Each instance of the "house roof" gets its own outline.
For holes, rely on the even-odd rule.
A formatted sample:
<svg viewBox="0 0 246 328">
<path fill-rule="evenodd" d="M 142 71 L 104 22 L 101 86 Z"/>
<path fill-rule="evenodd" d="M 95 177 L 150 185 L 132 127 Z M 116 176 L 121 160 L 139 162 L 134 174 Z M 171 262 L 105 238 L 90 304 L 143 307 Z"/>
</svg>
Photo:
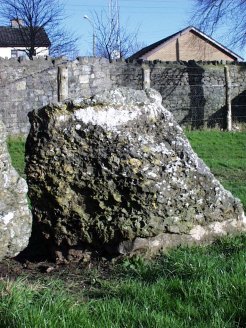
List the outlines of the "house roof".
<svg viewBox="0 0 246 328">
<path fill-rule="evenodd" d="M 28 36 L 28 27 L 13 28 L 13 27 L 0 26 L 0 47 L 26 47 L 30 46 L 30 42 Z M 51 44 L 47 34 L 46 33 L 44 29 L 45 28 L 39 28 L 39 29 L 36 36 L 35 45 L 37 47 L 49 47 Z"/>
<path fill-rule="evenodd" d="M 148 46 L 143 48 L 128 58 L 131 60 L 140 58 L 149 52 L 160 46 L 162 46 L 169 42 L 169 41 L 177 39 L 180 35 L 184 34 L 191 31 L 192 32 L 197 35 L 201 38 L 204 39 L 211 44 L 224 53 L 231 57 L 235 60 L 243 60 L 243 58 L 238 55 L 210 37 L 205 34 L 198 29 L 192 26 L 190 26 L 177 32 Z"/>
</svg>

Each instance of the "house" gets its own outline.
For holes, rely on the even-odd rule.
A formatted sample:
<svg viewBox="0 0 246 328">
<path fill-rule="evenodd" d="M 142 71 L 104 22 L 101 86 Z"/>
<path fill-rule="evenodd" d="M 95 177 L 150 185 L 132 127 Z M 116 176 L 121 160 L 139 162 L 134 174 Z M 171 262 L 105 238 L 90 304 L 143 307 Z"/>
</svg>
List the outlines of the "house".
<svg viewBox="0 0 246 328">
<path fill-rule="evenodd" d="M 15 19 L 11 21 L 11 26 L 0 26 L 0 57 L 7 58 L 23 56 L 27 56 L 25 51 L 30 45 L 28 27 L 23 26 L 21 20 Z M 39 28 L 38 32 L 36 36 L 35 44 L 36 56 L 45 56 L 49 55 L 49 48 L 51 44 L 47 34 L 43 28 Z"/>
<path fill-rule="evenodd" d="M 221 60 L 234 61 L 241 61 L 244 59 L 238 55 L 210 37 L 205 34 L 193 26 L 190 26 L 174 34 L 152 44 L 144 48 L 132 55 L 129 59 L 159 60 L 166 61 L 186 61 L 191 60 L 200 61 L 198 60 L 207 61 Z"/>
</svg>

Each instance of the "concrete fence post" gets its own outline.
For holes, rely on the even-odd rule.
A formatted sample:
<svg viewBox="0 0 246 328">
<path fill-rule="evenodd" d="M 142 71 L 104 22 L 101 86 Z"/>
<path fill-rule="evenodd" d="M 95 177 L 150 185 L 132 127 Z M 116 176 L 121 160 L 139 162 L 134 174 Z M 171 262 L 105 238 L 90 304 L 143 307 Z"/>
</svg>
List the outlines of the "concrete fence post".
<svg viewBox="0 0 246 328">
<path fill-rule="evenodd" d="M 58 101 L 60 102 L 68 98 L 68 67 L 66 66 L 58 66 Z"/>
<path fill-rule="evenodd" d="M 225 82 L 226 100 L 227 118 L 227 130 L 230 131 L 232 130 L 232 116 L 231 99 L 231 80 L 230 76 L 229 67 L 227 66 L 224 67 L 225 77 Z"/>
<path fill-rule="evenodd" d="M 147 88 L 150 88 L 151 81 L 150 78 L 150 70 L 149 66 L 145 65 L 142 66 L 143 76 L 143 90 Z"/>
</svg>

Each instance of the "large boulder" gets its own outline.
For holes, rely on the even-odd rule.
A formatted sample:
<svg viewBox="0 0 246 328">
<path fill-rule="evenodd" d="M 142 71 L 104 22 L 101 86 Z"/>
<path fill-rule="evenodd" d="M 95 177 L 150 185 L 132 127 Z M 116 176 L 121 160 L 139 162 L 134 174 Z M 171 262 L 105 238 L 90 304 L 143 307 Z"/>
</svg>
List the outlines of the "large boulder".
<svg viewBox="0 0 246 328">
<path fill-rule="evenodd" d="M 5 258 L 14 257 L 17 255 L 27 246 L 31 232 L 32 220 L 31 213 L 28 207 L 27 196 L 27 185 L 24 179 L 20 177 L 16 171 L 12 166 L 6 143 L 6 132 L 3 124 L 0 120 L 0 187 L 1 185 L 0 192 L 0 260 Z"/>
<path fill-rule="evenodd" d="M 43 238 L 49 241 L 50 249 L 66 254 L 78 254 L 74 250 L 78 250 L 89 245 L 123 253 L 146 247 L 157 248 L 195 241 L 209 240 L 218 235 L 233 231 L 241 231 L 244 227 L 244 214 L 240 201 L 234 198 L 230 192 L 226 191 L 192 149 L 182 130 L 174 120 L 170 112 L 163 108 L 161 96 L 154 90 L 139 91 L 123 88 L 103 92 L 91 98 L 50 105 L 30 113 L 31 130 L 27 140 L 27 163 L 26 170 L 36 230 L 42 233 Z"/>
</svg>

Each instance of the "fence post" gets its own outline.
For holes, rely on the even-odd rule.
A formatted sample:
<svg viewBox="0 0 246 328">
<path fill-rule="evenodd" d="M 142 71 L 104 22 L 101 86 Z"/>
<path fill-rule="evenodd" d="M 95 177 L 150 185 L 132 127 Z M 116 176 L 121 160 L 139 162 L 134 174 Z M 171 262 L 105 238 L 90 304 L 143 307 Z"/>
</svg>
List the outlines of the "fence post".
<svg viewBox="0 0 246 328">
<path fill-rule="evenodd" d="M 68 98 L 68 67 L 66 66 L 58 66 L 58 100 L 59 102 L 64 100 Z"/>
<path fill-rule="evenodd" d="M 230 131 L 232 130 L 232 116 L 231 99 L 231 82 L 229 68 L 230 67 L 226 66 L 224 68 L 225 76 L 225 80 L 226 100 L 227 118 L 227 130 Z"/>
<path fill-rule="evenodd" d="M 143 74 L 143 90 L 147 88 L 150 88 L 150 70 L 149 66 L 145 65 L 142 66 Z"/>
</svg>

